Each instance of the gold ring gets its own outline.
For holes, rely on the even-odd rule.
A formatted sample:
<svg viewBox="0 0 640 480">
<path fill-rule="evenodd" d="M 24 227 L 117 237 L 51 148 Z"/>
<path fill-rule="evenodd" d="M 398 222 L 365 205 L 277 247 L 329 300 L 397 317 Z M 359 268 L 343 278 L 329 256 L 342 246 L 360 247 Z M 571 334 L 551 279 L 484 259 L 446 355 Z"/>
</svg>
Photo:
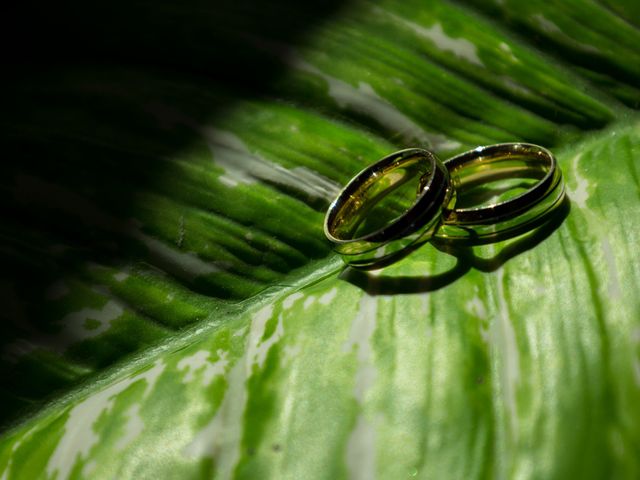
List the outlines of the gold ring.
<svg viewBox="0 0 640 480">
<path fill-rule="evenodd" d="M 432 242 L 465 245 L 477 245 L 494 242 L 515 236 L 525 232 L 560 203 L 564 197 L 565 190 L 561 172 L 553 155 L 549 150 L 537 145 L 525 143 L 505 143 L 481 147 L 458 155 L 443 162 L 450 174 L 452 183 L 457 193 L 458 204 L 444 211 L 443 225 L 433 234 Z M 524 192 L 506 200 L 484 206 L 462 208 L 459 203 L 469 191 L 505 178 L 531 178 L 539 180 Z"/>
<path fill-rule="evenodd" d="M 392 153 L 358 173 L 343 189 L 329 207 L 324 222 L 324 233 L 332 243 L 335 251 L 341 254 L 346 264 L 365 268 L 384 263 L 409 247 L 418 245 L 429 240 L 441 223 L 443 210 L 451 202 L 453 192 L 448 171 L 441 161 L 428 150 L 413 148 Z M 414 179 L 417 187 L 410 190 L 410 202 L 394 199 L 393 193 L 401 192 Z M 392 199 L 387 205 L 383 205 L 385 199 Z M 394 215 L 388 220 L 390 213 Z"/>
</svg>

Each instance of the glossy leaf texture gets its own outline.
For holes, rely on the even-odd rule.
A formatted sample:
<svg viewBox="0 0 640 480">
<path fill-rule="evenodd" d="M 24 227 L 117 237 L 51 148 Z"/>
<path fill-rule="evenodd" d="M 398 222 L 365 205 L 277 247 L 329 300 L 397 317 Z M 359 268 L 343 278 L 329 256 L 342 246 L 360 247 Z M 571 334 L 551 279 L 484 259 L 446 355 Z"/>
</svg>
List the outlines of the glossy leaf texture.
<svg viewBox="0 0 640 480">
<path fill-rule="evenodd" d="M 640 474 L 640 273 L 637 251 L 640 220 L 639 30 L 633 2 L 470 2 L 388 0 L 352 3 L 318 16 L 277 1 L 270 9 L 240 2 L 208 6 L 161 7 L 129 50 L 115 41 L 137 65 L 72 62 L 14 82 L 1 121 L 11 161 L 3 167 L 2 278 L 3 431 L 0 443 L 0 478 L 356 478 L 637 478 Z M 364 166 L 398 148 L 422 145 L 444 157 L 478 145 L 519 140 L 545 145 L 557 154 L 571 201 L 557 224 L 512 240 L 451 255 L 428 244 L 394 266 L 371 274 L 346 270 L 323 239 L 323 213 L 336 191 Z M 193 36 L 183 44 L 162 43 L 168 62 L 145 66 L 139 58 L 159 59 L 153 29 L 174 16 L 192 21 Z M 303 34 L 285 30 L 287 16 L 310 27 Z"/>
</svg>

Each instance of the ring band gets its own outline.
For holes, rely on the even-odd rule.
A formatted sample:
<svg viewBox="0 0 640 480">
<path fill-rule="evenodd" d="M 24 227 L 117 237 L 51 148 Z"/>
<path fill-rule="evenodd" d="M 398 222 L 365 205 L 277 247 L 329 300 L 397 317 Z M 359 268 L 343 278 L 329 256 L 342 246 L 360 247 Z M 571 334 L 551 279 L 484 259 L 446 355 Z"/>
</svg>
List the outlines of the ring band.
<svg viewBox="0 0 640 480">
<path fill-rule="evenodd" d="M 475 245 L 489 243 L 518 235 L 531 228 L 534 223 L 560 203 L 564 196 L 564 186 L 561 172 L 553 155 L 549 150 L 537 145 L 525 143 L 506 143 L 482 147 L 460 154 L 443 162 L 450 174 L 452 183 L 460 200 L 465 190 L 500 179 L 509 178 L 535 178 L 539 181 L 526 191 L 508 200 L 482 207 L 445 209 L 443 224 L 433 236 L 432 241 L 436 243 Z"/>
<path fill-rule="evenodd" d="M 368 267 L 385 261 L 412 245 L 429 240 L 435 230 L 441 223 L 443 210 L 451 200 L 453 191 L 448 170 L 434 154 L 424 149 L 412 148 L 392 153 L 358 173 L 343 189 L 329 207 L 324 221 L 324 231 L 326 236 L 333 244 L 335 251 L 341 254 L 345 262 L 353 266 Z M 390 222 L 370 233 L 360 234 L 359 229 L 373 208 L 389 195 L 413 179 L 417 179 L 418 191 L 412 205 Z"/>
</svg>

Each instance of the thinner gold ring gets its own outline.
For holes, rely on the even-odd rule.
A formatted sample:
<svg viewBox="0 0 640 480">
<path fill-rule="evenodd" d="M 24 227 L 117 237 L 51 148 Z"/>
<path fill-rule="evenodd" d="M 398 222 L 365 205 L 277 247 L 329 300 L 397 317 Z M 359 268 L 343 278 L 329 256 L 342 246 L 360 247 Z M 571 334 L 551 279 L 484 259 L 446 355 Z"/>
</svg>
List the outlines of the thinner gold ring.
<svg viewBox="0 0 640 480">
<path fill-rule="evenodd" d="M 443 214 L 443 225 L 433 234 L 432 243 L 439 243 L 465 245 L 477 245 L 495 242 L 518 235 L 529 230 L 543 217 L 563 201 L 565 190 L 561 172 L 553 154 L 544 147 L 527 143 L 505 143 L 480 147 L 460 154 L 443 162 L 450 174 L 452 183 L 457 193 L 458 203 L 468 190 L 505 178 L 530 178 L 538 180 L 525 191 L 514 197 L 483 206 L 462 208 L 459 204 L 446 209 Z"/>
<path fill-rule="evenodd" d="M 390 154 L 358 173 L 343 189 L 329 207 L 325 217 L 324 230 L 326 236 L 347 264 L 364 268 L 379 264 L 393 257 L 407 248 L 427 241 L 441 224 L 443 211 L 452 199 L 453 191 L 448 170 L 432 151 L 416 148 L 410 148 Z M 416 184 L 408 204 L 400 202 L 392 203 L 383 215 L 377 207 L 403 187 L 410 186 L 413 180 Z M 389 212 L 395 213 L 388 222 Z"/>
</svg>

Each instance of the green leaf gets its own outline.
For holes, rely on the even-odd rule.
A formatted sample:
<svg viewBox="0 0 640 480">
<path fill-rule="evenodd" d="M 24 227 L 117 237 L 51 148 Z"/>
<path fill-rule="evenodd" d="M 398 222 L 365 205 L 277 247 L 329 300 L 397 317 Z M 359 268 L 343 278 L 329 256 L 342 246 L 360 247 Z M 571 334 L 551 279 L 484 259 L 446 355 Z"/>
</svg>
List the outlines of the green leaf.
<svg viewBox="0 0 640 480">
<path fill-rule="evenodd" d="M 468 2 L 387 0 L 380 2 L 354 2 L 320 20 L 280 2 L 267 14 L 261 6 L 220 5 L 214 12 L 221 29 L 203 35 L 203 42 L 169 45 L 166 62 L 143 67 L 80 65 L 49 68 L 13 81 L 2 124 L 10 158 L 0 183 L 5 198 L 0 248 L 3 263 L 2 366 L 5 429 L 0 440 L 0 470 L 5 478 L 637 478 L 640 474 L 640 273 L 636 245 L 640 230 L 640 136 L 637 8 L 626 2 Z M 556 152 L 567 186 L 571 209 L 556 225 L 455 257 L 428 244 L 394 266 L 371 274 L 345 269 L 324 240 L 321 221 L 330 199 L 359 169 L 399 147 L 425 146 L 445 156 L 479 145 L 516 139 L 543 144 Z M 175 12 L 193 20 L 193 30 L 207 32 L 208 21 L 199 8 L 178 6 L 150 21 L 147 31 L 155 34 Z M 304 39 L 265 20 L 264 15 L 316 23 Z M 150 35 L 131 45 L 131 59 L 150 51 Z M 208 51 L 220 64 L 193 70 Z M 270 73 L 258 89 L 254 65 Z M 231 57 L 229 45 L 236 47 L 242 66 Z"/>
</svg>

